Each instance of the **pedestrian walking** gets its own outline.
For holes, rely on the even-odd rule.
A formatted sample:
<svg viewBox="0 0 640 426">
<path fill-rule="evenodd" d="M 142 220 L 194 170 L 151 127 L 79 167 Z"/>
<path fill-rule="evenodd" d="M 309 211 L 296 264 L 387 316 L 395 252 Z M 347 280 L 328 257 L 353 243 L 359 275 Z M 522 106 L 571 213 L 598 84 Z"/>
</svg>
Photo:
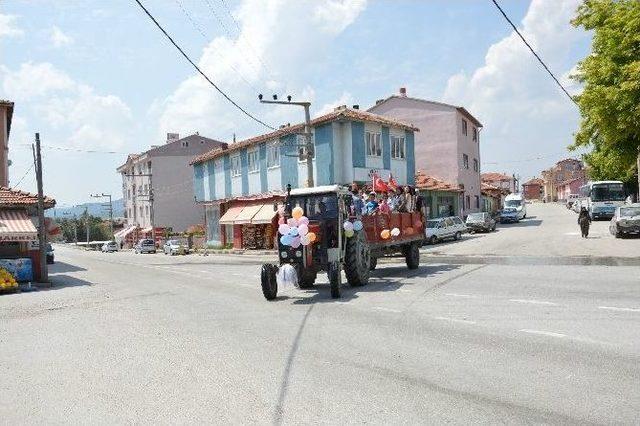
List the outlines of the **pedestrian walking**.
<svg viewBox="0 0 640 426">
<path fill-rule="evenodd" d="M 583 238 L 587 238 L 589 233 L 589 229 L 591 221 L 591 218 L 586 208 L 582 207 L 578 217 L 578 223 L 580 227 L 582 236 Z"/>
</svg>

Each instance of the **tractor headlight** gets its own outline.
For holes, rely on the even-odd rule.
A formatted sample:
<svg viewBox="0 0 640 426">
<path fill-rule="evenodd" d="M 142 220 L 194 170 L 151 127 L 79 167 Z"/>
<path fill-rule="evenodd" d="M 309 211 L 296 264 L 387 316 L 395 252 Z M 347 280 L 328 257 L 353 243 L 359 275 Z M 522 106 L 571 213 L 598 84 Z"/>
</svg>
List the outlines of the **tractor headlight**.
<svg viewBox="0 0 640 426">
<path fill-rule="evenodd" d="M 302 252 L 299 250 L 295 252 L 296 257 L 302 257 Z"/>
<path fill-rule="evenodd" d="M 288 257 L 288 253 L 285 251 L 283 251 L 280 253 L 282 258 L 286 258 Z"/>
</svg>

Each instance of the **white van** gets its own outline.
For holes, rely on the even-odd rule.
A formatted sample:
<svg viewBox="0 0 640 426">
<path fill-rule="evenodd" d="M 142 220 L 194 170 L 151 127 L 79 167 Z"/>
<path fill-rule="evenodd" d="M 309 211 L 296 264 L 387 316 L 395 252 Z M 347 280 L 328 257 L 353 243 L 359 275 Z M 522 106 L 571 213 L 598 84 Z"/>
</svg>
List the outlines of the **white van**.
<svg viewBox="0 0 640 426">
<path fill-rule="evenodd" d="M 517 214 L 517 220 L 525 219 L 527 214 L 526 209 L 526 201 L 522 193 L 518 193 L 516 194 L 510 194 L 505 197 L 504 206 L 504 210 L 514 212 Z"/>
</svg>

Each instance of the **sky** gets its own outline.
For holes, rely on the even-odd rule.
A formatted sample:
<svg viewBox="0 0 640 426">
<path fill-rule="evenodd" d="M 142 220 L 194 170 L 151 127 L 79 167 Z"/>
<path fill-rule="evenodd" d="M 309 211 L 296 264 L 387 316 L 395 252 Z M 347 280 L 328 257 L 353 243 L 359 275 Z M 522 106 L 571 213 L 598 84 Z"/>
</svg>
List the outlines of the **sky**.
<svg viewBox="0 0 640 426">
<path fill-rule="evenodd" d="M 579 122 L 578 110 L 540 66 L 490 0 L 140 0 L 217 86 L 252 114 L 271 126 L 302 121 L 302 110 L 258 104 L 258 93 L 311 101 L 313 117 L 343 104 L 366 108 L 406 86 L 409 96 L 462 105 L 485 125 L 481 133 L 481 170 L 518 174 L 524 182 L 560 159 L 579 154 L 567 151 Z M 16 102 L 9 146 L 10 186 L 35 192 L 30 145 L 39 131 L 43 146 L 45 192 L 64 207 L 88 201 L 92 193 L 103 192 L 121 196 L 121 179 L 115 169 L 126 160 L 127 153 L 142 152 L 165 141 L 167 132 L 201 135 L 228 142 L 266 133 L 268 129 L 247 117 L 216 92 L 177 52 L 133 0 L 38 0 L 0 0 L 0 98 Z M 591 35 L 569 25 L 580 0 L 503 0 L 499 3 L 531 44 L 572 94 L 581 90 L 569 77 L 578 61 L 589 53 Z"/>
</svg>

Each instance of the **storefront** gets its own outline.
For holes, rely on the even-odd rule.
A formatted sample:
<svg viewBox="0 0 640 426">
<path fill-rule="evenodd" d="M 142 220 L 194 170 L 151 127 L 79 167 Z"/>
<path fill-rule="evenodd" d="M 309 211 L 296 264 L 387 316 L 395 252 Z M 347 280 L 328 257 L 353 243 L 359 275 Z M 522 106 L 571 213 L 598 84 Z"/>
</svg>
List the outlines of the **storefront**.
<svg viewBox="0 0 640 426">
<path fill-rule="evenodd" d="M 232 244 L 234 249 L 272 249 L 276 248 L 277 210 L 284 198 L 282 195 L 269 194 L 261 196 L 231 199 L 220 204 L 218 210 L 223 212 L 216 223 L 210 219 L 216 216 L 207 214 L 208 242 L 217 237 L 220 241 L 220 245 Z M 215 227 L 218 233 L 211 232 Z"/>
<path fill-rule="evenodd" d="M 425 199 L 427 213 L 429 218 L 438 218 L 458 215 L 460 211 L 460 201 L 463 190 L 450 183 L 447 183 L 434 177 L 418 173 L 416 176 L 416 188 Z"/>
</svg>

